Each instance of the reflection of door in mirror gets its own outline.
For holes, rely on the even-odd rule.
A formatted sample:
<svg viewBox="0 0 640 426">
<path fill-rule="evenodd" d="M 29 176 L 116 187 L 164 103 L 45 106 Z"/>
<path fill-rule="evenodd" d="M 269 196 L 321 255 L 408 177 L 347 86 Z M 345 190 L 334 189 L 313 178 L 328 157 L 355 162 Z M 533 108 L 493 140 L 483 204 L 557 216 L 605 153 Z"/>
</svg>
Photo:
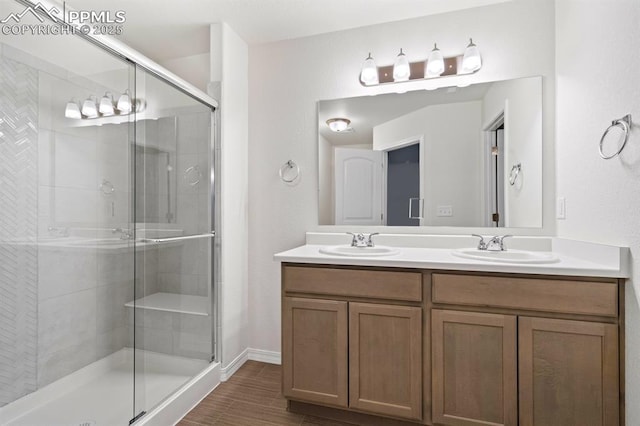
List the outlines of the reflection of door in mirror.
<svg viewBox="0 0 640 426">
<path fill-rule="evenodd" d="M 335 190 L 336 194 L 335 211 L 335 225 L 383 225 L 382 194 L 382 186 L 383 157 L 382 152 L 364 149 L 342 148 L 335 147 Z"/>
<path fill-rule="evenodd" d="M 386 206 L 387 216 L 386 225 L 395 226 L 420 226 L 419 220 L 420 212 L 415 212 L 419 207 L 419 203 L 412 203 L 410 200 L 420 199 L 420 144 L 415 144 L 392 150 L 387 152 L 386 173 L 387 182 L 386 189 Z"/>
<path fill-rule="evenodd" d="M 485 179 L 487 191 L 485 193 L 485 204 L 487 208 L 485 214 L 484 226 L 493 227 L 505 227 L 505 217 L 504 188 L 505 182 L 504 178 L 505 174 L 504 170 L 505 140 L 505 127 L 504 112 L 502 112 L 497 119 L 492 122 L 485 130 L 485 159 L 487 167 L 485 167 Z"/>
</svg>

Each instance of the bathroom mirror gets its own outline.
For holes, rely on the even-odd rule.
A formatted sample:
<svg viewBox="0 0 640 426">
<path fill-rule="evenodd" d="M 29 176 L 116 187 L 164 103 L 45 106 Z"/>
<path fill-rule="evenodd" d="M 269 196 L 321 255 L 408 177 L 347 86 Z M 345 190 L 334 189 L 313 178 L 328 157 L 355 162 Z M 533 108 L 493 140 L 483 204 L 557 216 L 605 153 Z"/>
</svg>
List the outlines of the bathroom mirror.
<svg viewBox="0 0 640 426">
<path fill-rule="evenodd" d="M 540 76 L 477 84 L 466 87 L 454 87 L 322 101 L 318 102 L 319 192 L 319 225 L 449 226 L 480 227 L 542 227 L 542 80 Z M 344 118 L 348 120 L 346 129 L 338 132 L 331 130 L 326 120 Z"/>
</svg>

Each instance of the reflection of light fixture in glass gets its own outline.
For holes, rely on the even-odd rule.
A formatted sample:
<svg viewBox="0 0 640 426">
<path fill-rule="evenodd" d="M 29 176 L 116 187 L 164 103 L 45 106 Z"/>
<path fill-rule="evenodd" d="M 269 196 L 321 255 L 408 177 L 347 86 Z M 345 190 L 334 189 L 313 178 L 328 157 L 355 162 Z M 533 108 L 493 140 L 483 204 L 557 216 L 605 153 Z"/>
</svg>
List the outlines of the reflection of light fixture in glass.
<svg viewBox="0 0 640 426">
<path fill-rule="evenodd" d="M 349 119 L 343 118 L 331 118 L 326 121 L 326 122 L 330 129 L 334 132 L 342 132 L 348 129 L 351 122 Z"/>
<path fill-rule="evenodd" d="M 370 53 L 369 54 L 362 66 L 360 77 L 361 82 L 365 85 L 379 84 L 378 71 L 376 64 Z"/>
<path fill-rule="evenodd" d="M 132 104 L 128 88 L 119 98 L 117 102 L 116 108 L 122 113 L 127 113 L 131 112 L 132 108 Z"/>
<path fill-rule="evenodd" d="M 81 114 L 80 109 L 74 98 L 67 103 L 65 110 L 65 117 L 67 118 L 76 119 L 80 119 L 82 118 Z"/>
<path fill-rule="evenodd" d="M 99 112 L 103 115 L 113 115 L 114 113 L 113 99 L 112 98 L 111 93 L 107 92 L 101 99 L 99 105 Z"/>
<path fill-rule="evenodd" d="M 94 118 L 98 116 L 98 112 L 95 97 L 92 95 L 83 102 L 81 111 L 83 115 L 89 118 Z"/>
<path fill-rule="evenodd" d="M 408 81 L 410 76 L 410 67 L 409 62 L 406 56 L 400 48 L 400 52 L 397 57 L 393 67 L 393 78 L 395 82 Z"/>
<path fill-rule="evenodd" d="M 478 47 L 474 44 L 471 38 L 469 44 L 466 49 L 463 56 L 462 63 L 463 72 L 472 72 L 477 70 L 481 68 L 482 64 L 480 53 Z"/>
<path fill-rule="evenodd" d="M 442 54 L 440 50 L 438 49 L 436 44 L 434 44 L 434 48 L 429 55 L 426 63 L 425 72 L 425 77 L 427 78 L 440 76 L 444 71 L 445 69 L 444 59 Z"/>
</svg>

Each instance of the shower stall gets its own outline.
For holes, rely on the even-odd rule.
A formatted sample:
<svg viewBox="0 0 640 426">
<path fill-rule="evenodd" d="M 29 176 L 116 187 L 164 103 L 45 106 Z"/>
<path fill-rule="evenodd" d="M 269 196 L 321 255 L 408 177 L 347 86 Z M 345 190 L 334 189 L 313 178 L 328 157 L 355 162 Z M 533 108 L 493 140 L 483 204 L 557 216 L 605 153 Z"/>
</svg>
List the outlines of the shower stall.
<svg viewBox="0 0 640 426">
<path fill-rule="evenodd" d="M 76 35 L 5 34 L 0 35 L 0 425 L 109 425 L 141 424 L 216 362 L 216 262 L 218 251 L 213 233 L 216 218 L 215 137 L 216 102 L 152 66 L 93 39 Z M 58 26 L 34 6 L 33 16 L 23 13 L 33 3 L 2 0 L 1 14 Z"/>
</svg>

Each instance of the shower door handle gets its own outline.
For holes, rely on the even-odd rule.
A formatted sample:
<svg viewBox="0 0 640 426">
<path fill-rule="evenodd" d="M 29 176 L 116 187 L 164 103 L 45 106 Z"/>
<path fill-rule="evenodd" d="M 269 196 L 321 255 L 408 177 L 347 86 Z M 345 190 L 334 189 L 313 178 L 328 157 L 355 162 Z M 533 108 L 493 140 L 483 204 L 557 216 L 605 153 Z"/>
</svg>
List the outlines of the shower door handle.
<svg viewBox="0 0 640 426">
<path fill-rule="evenodd" d="M 145 243 L 157 243 L 170 242 L 190 240 L 200 239 L 207 238 L 213 238 L 216 234 L 214 230 L 209 233 L 195 235 L 183 236 L 176 237 L 154 238 L 144 238 L 137 241 Z"/>
</svg>

